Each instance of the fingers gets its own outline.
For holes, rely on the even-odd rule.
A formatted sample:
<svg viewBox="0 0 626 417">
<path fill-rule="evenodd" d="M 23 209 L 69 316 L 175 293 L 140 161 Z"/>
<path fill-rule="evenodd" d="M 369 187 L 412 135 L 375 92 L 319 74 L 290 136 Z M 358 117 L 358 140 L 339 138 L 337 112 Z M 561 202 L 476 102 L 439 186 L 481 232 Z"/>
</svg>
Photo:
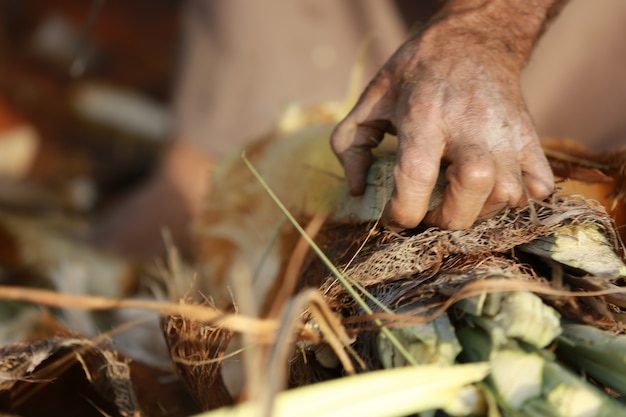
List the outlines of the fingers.
<svg viewBox="0 0 626 417">
<path fill-rule="evenodd" d="M 379 145 L 390 125 L 389 116 L 386 111 L 385 90 L 380 83 L 373 82 L 366 90 L 355 107 L 345 119 L 337 125 L 331 136 L 331 147 L 339 159 L 344 169 L 347 184 L 351 194 L 360 196 L 364 192 L 368 168 L 372 164 L 373 158 L 371 150 Z"/>
<path fill-rule="evenodd" d="M 443 133 L 431 124 L 424 124 L 418 128 L 414 123 L 405 122 L 399 129 L 399 145 L 394 172 L 395 187 L 391 198 L 385 208 L 383 215 L 383 222 L 389 227 L 395 229 L 411 228 L 417 226 L 425 216 L 429 206 L 431 196 L 439 175 L 440 163 L 444 149 Z"/>
<path fill-rule="evenodd" d="M 555 186 L 553 173 L 548 161 L 541 147 L 539 140 L 535 140 L 527 145 L 522 150 L 520 164 L 524 183 L 529 197 L 537 200 L 541 200 L 552 194 Z"/>
<path fill-rule="evenodd" d="M 518 207 L 526 205 L 529 199 L 541 200 L 549 196 L 554 191 L 554 178 L 551 168 L 543 151 L 539 140 L 533 126 L 529 122 L 525 129 L 527 133 L 520 139 L 513 138 L 514 142 L 523 144 L 518 149 L 514 147 L 506 151 L 494 153 L 493 158 L 496 163 L 496 182 L 491 194 L 478 218 L 487 218 L 493 216 L 506 207 Z"/>
<path fill-rule="evenodd" d="M 456 230 L 470 227 L 476 220 L 485 207 L 486 203 L 491 195 L 496 183 L 496 165 L 488 149 L 480 144 L 473 144 L 469 146 L 457 146 L 450 152 L 449 157 L 452 162 L 446 172 L 447 185 L 444 194 L 443 203 L 427 215 L 425 220 L 427 224 L 438 226 L 442 228 Z"/>
<path fill-rule="evenodd" d="M 534 131 L 523 139 L 515 138 L 508 138 L 512 144 L 525 141 L 526 145 L 519 150 L 515 146 L 505 147 L 494 151 L 483 147 L 479 144 L 459 146 L 446 155 L 452 162 L 446 173 L 447 184 L 442 205 L 427 215 L 424 220 L 426 224 L 447 229 L 457 230 L 470 227 L 478 219 L 489 218 L 506 208 L 518 207 L 527 204 L 529 198 L 541 200 L 550 195 L 554 187 L 554 181 L 552 172 Z"/>
<path fill-rule="evenodd" d="M 525 203 L 527 199 L 522 182 L 523 178 L 520 168 L 519 155 L 519 151 L 515 148 L 509 150 L 491 153 L 490 157 L 493 162 L 495 168 L 494 170 L 493 187 L 488 197 L 478 215 L 478 219 L 483 219 L 491 217 L 508 207 L 510 208 L 519 206 Z M 517 142 L 519 138 L 513 138 Z"/>
<path fill-rule="evenodd" d="M 365 187 L 368 168 L 371 164 L 373 160 L 371 149 L 378 146 L 384 135 L 384 130 L 358 124 L 349 116 L 337 126 L 331 137 L 331 145 L 344 168 L 347 183 L 350 193 L 354 195 L 359 195 L 363 194 Z"/>
</svg>

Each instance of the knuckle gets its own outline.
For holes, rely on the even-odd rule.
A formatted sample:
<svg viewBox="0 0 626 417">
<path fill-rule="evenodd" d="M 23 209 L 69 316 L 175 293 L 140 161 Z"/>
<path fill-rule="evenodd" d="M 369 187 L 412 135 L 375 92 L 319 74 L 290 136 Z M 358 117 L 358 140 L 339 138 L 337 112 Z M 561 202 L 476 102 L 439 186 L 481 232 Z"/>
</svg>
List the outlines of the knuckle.
<svg viewBox="0 0 626 417">
<path fill-rule="evenodd" d="M 490 163 L 484 161 L 481 163 L 474 163 L 465 165 L 459 169 L 452 172 L 455 181 L 462 189 L 474 189 L 478 190 L 489 189 L 493 185 L 495 177 L 495 167 Z"/>
<path fill-rule="evenodd" d="M 397 164 L 394 169 L 394 176 L 397 182 L 403 179 L 408 180 L 409 183 L 435 184 L 438 178 L 439 172 L 438 165 L 431 161 L 414 159 L 410 159 Z"/>
<path fill-rule="evenodd" d="M 355 146 L 355 139 L 358 132 L 358 126 L 351 115 L 349 115 L 332 130 L 330 137 L 330 142 L 331 148 L 335 154 L 341 157 L 342 155 L 350 152 Z"/>
<path fill-rule="evenodd" d="M 439 161 L 433 158 L 426 158 L 416 149 L 405 150 L 403 157 L 399 158 L 394 169 L 394 175 L 401 176 L 410 180 L 413 182 L 434 183 L 439 175 Z"/>
<path fill-rule="evenodd" d="M 333 151 L 337 154 L 342 153 L 346 148 L 344 143 L 346 134 L 345 131 L 345 118 L 344 121 L 340 122 L 333 130 L 330 137 L 330 144 Z"/>
<path fill-rule="evenodd" d="M 528 186 L 530 197 L 537 199 L 543 199 L 551 195 L 554 191 L 554 181 L 551 175 L 544 180 L 539 181 L 535 181 L 529 186 Z"/>
<path fill-rule="evenodd" d="M 553 193 L 555 188 L 554 176 L 550 168 L 546 167 L 545 169 L 540 169 L 529 171 L 525 171 L 523 174 L 523 178 L 529 197 L 535 199 L 544 199 Z"/>
<path fill-rule="evenodd" d="M 520 205 L 523 200 L 524 194 L 523 188 L 521 183 L 521 179 L 516 178 L 515 180 L 498 182 L 495 186 L 490 199 L 490 203 L 509 207 L 515 207 Z"/>
</svg>

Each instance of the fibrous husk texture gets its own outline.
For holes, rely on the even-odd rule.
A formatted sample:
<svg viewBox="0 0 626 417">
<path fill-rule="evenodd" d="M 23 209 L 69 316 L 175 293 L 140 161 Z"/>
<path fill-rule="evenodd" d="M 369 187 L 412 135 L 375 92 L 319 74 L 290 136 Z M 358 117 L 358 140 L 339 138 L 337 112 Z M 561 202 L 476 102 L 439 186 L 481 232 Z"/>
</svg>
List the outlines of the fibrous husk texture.
<svg viewBox="0 0 626 417">
<path fill-rule="evenodd" d="M 220 372 L 220 368 L 226 348 L 233 335 L 232 331 L 205 323 L 180 316 L 169 316 L 163 319 L 163 329 L 170 351 L 170 355 L 177 368 L 179 375 L 200 407 L 205 410 L 233 404 L 233 400 L 225 386 Z"/>
<path fill-rule="evenodd" d="M 621 242 L 613 220 L 601 205 L 580 196 L 554 196 L 543 202 L 531 202 L 525 207 L 507 210 L 466 230 L 450 231 L 433 228 L 408 231 L 402 235 L 382 231 L 372 234 L 370 227 L 369 239 L 363 244 L 363 238 L 371 225 L 364 225 L 361 229 L 334 227 L 333 236 L 325 250 L 333 259 L 343 259 L 351 257 L 341 239 L 356 241 L 360 249 L 354 258 L 343 262 L 344 274 L 375 297 L 379 304 L 366 300 L 373 313 L 383 313 L 382 305 L 394 312 L 402 311 L 403 306 L 419 306 L 411 315 L 431 320 L 436 309 L 466 285 L 489 278 L 523 281 L 556 289 L 589 289 L 587 285 L 577 286 L 582 281 L 569 282 L 567 287 L 562 287 L 563 283 L 551 283 L 554 261 L 539 257 L 525 250 L 525 245 L 537 240 L 551 237 L 563 228 L 588 227 L 598 230 L 615 252 L 621 254 Z M 381 368 L 380 332 L 372 317 L 367 315 L 335 277 L 329 276 L 320 289 L 334 309 L 344 317 L 344 323 L 357 337 L 354 348 L 369 370 Z M 615 332 L 623 332 L 624 324 L 616 321 L 610 311 L 618 311 L 603 298 L 547 297 L 543 299 L 568 319 Z M 596 279 L 582 272 L 568 271 L 565 276 L 582 276 L 581 281 Z M 599 280 L 604 283 L 617 282 L 618 276 L 605 276 Z M 394 326 L 394 319 L 390 319 L 384 325 Z"/>
<path fill-rule="evenodd" d="M 575 196 L 561 197 L 555 195 L 549 201 L 533 202 L 522 208 L 506 210 L 497 216 L 479 223 L 467 230 L 453 231 L 432 228 L 403 236 L 386 232 L 381 233 L 369 242 L 345 270 L 345 274 L 365 288 L 381 285 L 386 285 L 398 280 L 410 278 L 415 282 L 422 283 L 439 272 L 460 271 L 469 271 L 479 267 L 501 268 L 506 264 L 506 270 L 522 267 L 501 258 L 505 255 L 510 256 L 515 248 L 541 237 L 549 236 L 556 230 L 566 225 L 594 224 L 605 236 L 617 251 L 619 244 L 619 239 L 612 220 L 602 207 L 590 200 Z M 322 291 L 331 300 L 340 296 L 345 291 L 336 279 L 330 277 L 323 286 Z"/>
</svg>

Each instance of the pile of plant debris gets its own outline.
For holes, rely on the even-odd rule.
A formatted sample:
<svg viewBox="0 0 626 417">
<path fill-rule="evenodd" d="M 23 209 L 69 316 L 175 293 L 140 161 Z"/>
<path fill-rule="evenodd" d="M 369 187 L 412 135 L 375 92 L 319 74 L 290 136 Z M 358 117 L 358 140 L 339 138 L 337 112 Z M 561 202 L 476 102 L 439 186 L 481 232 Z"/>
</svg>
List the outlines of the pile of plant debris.
<svg viewBox="0 0 626 417">
<path fill-rule="evenodd" d="M 545 149 L 559 178 L 559 191 L 544 201 L 529 200 L 527 206 L 506 210 L 461 232 L 423 227 L 394 234 L 379 224 L 380 213 L 393 188 L 393 138 L 388 138 L 378 150 L 364 197 L 350 197 L 339 164 L 327 145 L 330 132 L 347 107 L 343 104 L 325 104 L 309 109 L 293 108 L 273 132 L 218 167 L 204 213 L 194 226 L 196 264 L 183 265 L 172 248 L 169 259 L 151 267 L 102 254 L 64 236 L 58 224 L 0 211 L 0 234 L 9 243 L 0 254 L 3 268 L 53 290 L 0 287 L 7 327 L 0 330 L 22 341 L 0 349 L 0 412 L 16 415 L 49 415 L 186 416 L 206 411 L 205 416 L 233 415 L 367 416 L 438 415 L 471 416 L 609 416 L 624 414 L 626 337 L 624 333 L 624 255 L 618 223 L 623 213 L 624 152 L 592 155 L 559 141 Z M 445 182 L 441 180 L 430 204 L 437 205 Z M 105 333 L 101 323 L 126 323 Z M 44 311 L 31 303 L 55 307 Z"/>
<path fill-rule="evenodd" d="M 462 232 L 421 227 L 398 234 L 386 230 L 376 222 L 394 184 L 390 181 L 393 158 L 385 148 L 370 171 L 368 195 L 350 198 L 342 182 L 340 170 L 323 144 L 331 126 L 316 122 L 307 127 L 276 134 L 256 144 L 242 159 L 234 159 L 222 167 L 203 220 L 197 226 L 202 295 L 217 309 L 279 322 L 280 330 L 263 341 L 210 324 L 174 317 L 164 323 L 170 340 L 191 339 L 203 344 L 203 357 L 198 359 L 198 347 L 177 350 L 174 358 L 188 386 L 206 410 L 239 403 L 239 416 L 275 412 L 279 415 L 391 415 L 447 413 L 451 415 L 578 416 L 620 415 L 626 411 L 620 397 L 626 392 L 624 317 L 624 252 L 614 219 L 599 202 L 561 190 L 543 202 L 530 200 L 525 207 L 507 210 Z M 557 172 L 613 187 L 605 203 L 613 214 L 621 210 L 622 163 L 618 153 L 597 156 L 573 152 L 570 147 L 554 143 L 547 151 Z M 422 377 L 386 379 L 387 373 L 406 367 Z M 578 179 L 569 177 L 558 184 L 569 187 Z M 466 375 L 454 374 L 442 382 L 439 377 L 455 370 Z M 222 408 L 206 416 L 227 414 Z M 304 405 L 309 395 L 320 399 Z M 242 191 L 227 195 L 226 189 Z"/>
</svg>

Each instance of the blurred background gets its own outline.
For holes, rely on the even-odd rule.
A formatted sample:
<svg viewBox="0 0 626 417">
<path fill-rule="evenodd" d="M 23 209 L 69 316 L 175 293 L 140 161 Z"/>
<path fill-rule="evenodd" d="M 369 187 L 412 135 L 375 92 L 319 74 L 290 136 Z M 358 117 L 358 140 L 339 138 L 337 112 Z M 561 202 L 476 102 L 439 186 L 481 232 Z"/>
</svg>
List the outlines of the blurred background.
<svg viewBox="0 0 626 417">
<path fill-rule="evenodd" d="M 38 191 L 17 190 L 5 183 L 0 192 L 0 199 L 6 203 L 50 209 L 54 207 L 89 212 L 110 203 L 111 199 L 147 175 L 154 166 L 168 137 L 171 125 L 170 104 L 180 36 L 180 2 L 164 0 L 143 1 L 1 0 L 0 5 L 0 149 L 0 166 L 13 166 L 0 172 L 6 177 L 31 179 L 41 185 Z"/>
</svg>

